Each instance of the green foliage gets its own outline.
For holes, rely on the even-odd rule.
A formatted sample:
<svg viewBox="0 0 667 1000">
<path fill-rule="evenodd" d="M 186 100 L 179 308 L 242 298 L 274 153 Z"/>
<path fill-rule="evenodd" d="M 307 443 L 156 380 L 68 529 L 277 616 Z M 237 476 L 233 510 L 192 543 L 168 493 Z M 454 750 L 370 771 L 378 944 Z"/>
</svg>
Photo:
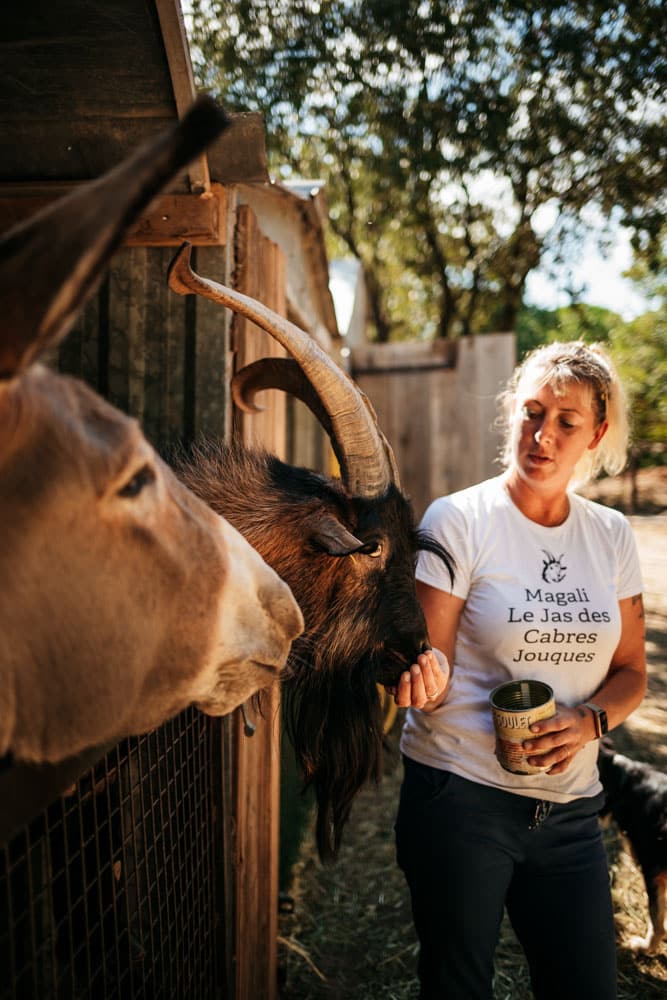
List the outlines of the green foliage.
<svg viewBox="0 0 667 1000">
<path fill-rule="evenodd" d="M 665 307 L 645 314 L 630 322 L 625 322 L 616 313 L 596 307 L 578 305 L 553 310 L 525 307 L 519 313 L 517 325 L 517 354 L 520 360 L 529 351 L 545 343 L 583 339 L 589 342 L 605 343 L 614 360 L 627 393 L 631 418 L 634 453 L 640 464 L 663 463 L 667 457 L 665 446 L 667 442 L 667 311 Z"/>
<path fill-rule="evenodd" d="M 630 323 L 621 325 L 611 331 L 610 347 L 628 394 L 631 408 L 634 446 L 640 460 L 663 461 L 667 458 L 664 447 L 667 443 L 667 315 L 664 308 L 656 312 L 648 313 Z"/>
<path fill-rule="evenodd" d="M 471 0 L 368 0 L 361 4 L 345 0 L 192 0 L 192 35 L 198 79 L 234 109 L 261 110 L 266 116 L 269 154 L 274 169 L 326 180 L 336 251 L 356 255 L 364 264 L 377 337 L 451 335 L 514 327 L 528 272 L 538 265 L 545 248 L 561 241 L 592 201 L 608 216 L 615 207 L 641 247 L 654 245 L 665 215 L 657 198 L 664 187 L 665 141 L 661 99 L 665 70 L 660 58 L 666 8 L 657 0 L 612 5 L 594 0 L 565 0 L 561 3 Z M 556 223 L 545 231 L 545 210 Z"/>
<path fill-rule="evenodd" d="M 656 240 L 636 245 L 634 263 L 627 274 L 651 300 L 655 308 L 629 323 L 617 325 L 610 333 L 609 345 L 629 395 L 633 425 L 634 453 L 640 464 L 666 463 L 667 456 L 667 225 L 663 227 Z"/>
<path fill-rule="evenodd" d="M 581 339 L 589 343 L 608 343 L 612 330 L 624 325 L 621 317 L 617 314 L 601 307 L 579 303 L 574 305 L 551 310 L 530 306 L 522 307 L 517 317 L 516 332 L 518 358 L 522 359 L 526 353 L 546 343 Z"/>
<path fill-rule="evenodd" d="M 657 307 L 660 302 L 663 309 L 667 307 L 667 223 L 662 229 L 657 238 L 650 241 L 635 241 L 634 263 L 625 275 L 635 282 L 646 297 L 653 300 Z"/>
</svg>

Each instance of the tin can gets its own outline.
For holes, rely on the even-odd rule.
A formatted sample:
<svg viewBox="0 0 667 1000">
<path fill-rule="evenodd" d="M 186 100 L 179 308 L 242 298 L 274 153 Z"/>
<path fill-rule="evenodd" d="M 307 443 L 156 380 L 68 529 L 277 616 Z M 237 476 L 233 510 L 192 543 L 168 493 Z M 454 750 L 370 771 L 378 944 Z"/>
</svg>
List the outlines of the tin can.
<svg viewBox="0 0 667 1000">
<path fill-rule="evenodd" d="M 552 688 L 545 683 L 532 679 L 505 682 L 491 691 L 490 700 L 496 738 L 495 754 L 503 769 L 515 774 L 530 774 L 541 773 L 546 768 L 532 765 L 527 762 L 527 756 L 535 756 L 534 752 L 527 755 L 522 746 L 523 741 L 535 737 L 530 731 L 530 725 L 555 715 L 556 705 Z"/>
</svg>

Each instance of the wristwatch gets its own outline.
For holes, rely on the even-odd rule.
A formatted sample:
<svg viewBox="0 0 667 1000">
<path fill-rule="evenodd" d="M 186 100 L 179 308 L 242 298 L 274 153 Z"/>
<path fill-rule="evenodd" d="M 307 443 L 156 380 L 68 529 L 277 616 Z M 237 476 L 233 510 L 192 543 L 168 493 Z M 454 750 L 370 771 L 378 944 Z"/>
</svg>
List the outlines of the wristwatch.
<svg viewBox="0 0 667 1000">
<path fill-rule="evenodd" d="M 583 707 L 589 708 L 593 714 L 596 732 L 596 738 L 599 739 L 608 733 L 608 723 L 606 711 L 593 702 L 588 701 L 588 702 L 583 703 Z"/>
</svg>

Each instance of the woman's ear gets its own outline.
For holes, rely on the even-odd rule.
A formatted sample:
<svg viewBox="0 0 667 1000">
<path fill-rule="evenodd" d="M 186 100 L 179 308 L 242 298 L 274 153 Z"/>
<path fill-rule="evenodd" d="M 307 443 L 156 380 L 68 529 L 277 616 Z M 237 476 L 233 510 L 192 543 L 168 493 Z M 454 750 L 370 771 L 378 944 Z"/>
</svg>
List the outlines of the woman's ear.
<svg viewBox="0 0 667 1000">
<path fill-rule="evenodd" d="M 608 428 L 608 421 L 603 421 L 596 429 L 593 437 L 587 448 L 591 450 L 596 448 L 604 436 Z"/>
</svg>

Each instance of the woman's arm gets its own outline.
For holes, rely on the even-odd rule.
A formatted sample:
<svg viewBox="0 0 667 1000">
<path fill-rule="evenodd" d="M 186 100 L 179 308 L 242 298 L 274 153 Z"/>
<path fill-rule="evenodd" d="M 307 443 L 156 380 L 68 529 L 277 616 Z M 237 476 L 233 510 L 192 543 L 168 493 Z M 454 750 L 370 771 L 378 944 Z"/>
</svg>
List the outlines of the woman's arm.
<svg viewBox="0 0 667 1000">
<path fill-rule="evenodd" d="M 622 627 L 621 637 L 611 662 L 607 678 L 595 694 L 592 700 L 607 712 L 609 730 L 622 723 L 640 704 L 646 692 L 645 621 L 642 594 L 638 595 L 619 601 Z"/>
<path fill-rule="evenodd" d="M 453 662 L 457 631 L 462 610 L 465 602 L 461 599 L 417 580 L 416 586 L 417 594 L 425 615 L 429 637 L 434 648 L 444 655 L 440 658 L 432 652 L 420 655 L 409 671 L 404 672 L 394 693 L 396 704 L 400 707 L 415 707 L 429 713 L 443 704 L 451 678 L 451 666 Z"/>
<path fill-rule="evenodd" d="M 619 726 L 643 700 L 646 689 L 645 627 L 642 594 L 619 601 L 621 620 L 621 636 L 611 661 L 607 676 L 592 698 L 607 713 L 609 729 Z M 550 719 L 544 721 L 531 728 L 540 738 L 523 743 L 526 751 L 550 751 L 544 756 L 529 758 L 530 764 L 551 765 L 548 773 L 557 774 L 566 770 L 573 756 L 597 735 L 591 710 L 580 704 L 574 708 L 562 708 Z"/>
</svg>

